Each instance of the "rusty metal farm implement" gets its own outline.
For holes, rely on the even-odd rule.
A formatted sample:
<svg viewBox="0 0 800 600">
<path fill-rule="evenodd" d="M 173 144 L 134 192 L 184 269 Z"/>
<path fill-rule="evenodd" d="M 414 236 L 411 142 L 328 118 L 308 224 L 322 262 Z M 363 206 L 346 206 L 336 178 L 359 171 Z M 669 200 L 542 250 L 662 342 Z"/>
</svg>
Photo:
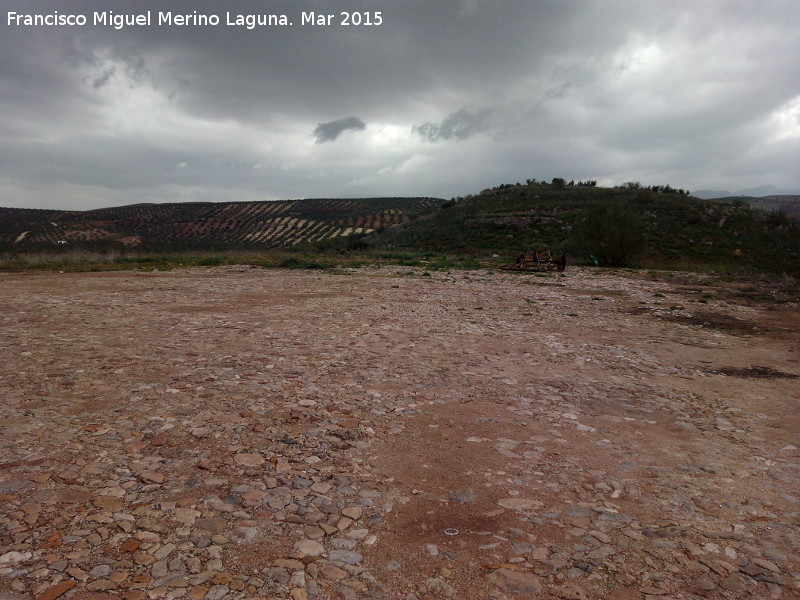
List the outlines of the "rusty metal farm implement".
<svg viewBox="0 0 800 600">
<path fill-rule="evenodd" d="M 500 267 L 500 269 L 508 270 L 529 271 L 564 271 L 566 264 L 566 259 L 564 254 L 554 259 L 550 250 L 539 251 L 535 249 L 528 255 L 522 253 L 516 257 L 516 262 L 507 264 Z"/>
</svg>

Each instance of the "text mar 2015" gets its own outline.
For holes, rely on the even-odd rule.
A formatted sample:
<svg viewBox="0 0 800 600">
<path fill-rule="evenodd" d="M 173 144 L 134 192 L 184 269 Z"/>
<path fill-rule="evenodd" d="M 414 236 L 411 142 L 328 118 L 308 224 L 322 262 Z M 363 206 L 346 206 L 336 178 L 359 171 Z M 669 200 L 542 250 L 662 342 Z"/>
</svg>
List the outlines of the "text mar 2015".
<svg viewBox="0 0 800 600">
<path fill-rule="evenodd" d="M 216 13 L 201 13 L 195 10 L 190 13 L 177 13 L 170 11 L 159 11 L 154 15 L 152 11 L 137 13 L 116 13 L 112 11 L 94 11 L 91 20 L 84 14 L 62 13 L 55 11 L 45 14 L 30 14 L 11 11 L 7 12 L 7 25 L 15 27 L 81 27 L 90 24 L 100 27 L 112 27 L 118 30 L 129 27 L 215 27 L 221 25 L 240 27 L 252 30 L 258 27 L 291 26 L 295 24 L 287 14 L 245 14 L 226 12 L 223 19 Z M 381 11 L 331 13 L 301 12 L 299 24 L 302 26 L 325 27 L 336 25 L 345 27 L 354 26 L 379 26 L 383 24 L 383 17 Z"/>
</svg>

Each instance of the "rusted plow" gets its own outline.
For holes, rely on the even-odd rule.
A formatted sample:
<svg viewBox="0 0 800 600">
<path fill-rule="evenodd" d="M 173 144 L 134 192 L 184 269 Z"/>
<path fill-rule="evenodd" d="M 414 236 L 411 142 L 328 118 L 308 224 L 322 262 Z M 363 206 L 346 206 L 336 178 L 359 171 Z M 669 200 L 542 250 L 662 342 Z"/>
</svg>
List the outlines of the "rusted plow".
<svg viewBox="0 0 800 600">
<path fill-rule="evenodd" d="M 536 271 L 540 272 L 545 271 L 564 271 L 566 266 L 566 257 L 562 255 L 554 259 L 550 250 L 539 251 L 535 249 L 528 255 L 522 253 L 516 257 L 516 262 L 503 265 L 498 268 L 506 270 L 531 271 Z"/>
</svg>

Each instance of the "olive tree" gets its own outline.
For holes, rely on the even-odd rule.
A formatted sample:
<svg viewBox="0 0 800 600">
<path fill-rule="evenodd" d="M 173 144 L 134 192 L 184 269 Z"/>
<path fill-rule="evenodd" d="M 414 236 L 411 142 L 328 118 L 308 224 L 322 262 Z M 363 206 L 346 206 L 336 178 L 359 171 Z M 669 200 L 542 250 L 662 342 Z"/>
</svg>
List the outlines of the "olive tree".
<svg viewBox="0 0 800 600">
<path fill-rule="evenodd" d="M 607 204 L 601 204 L 588 211 L 584 219 L 578 222 L 572 231 L 570 247 L 574 255 L 587 258 L 594 255 L 601 266 L 616 266 L 621 267 L 630 266 L 637 256 L 641 254 L 645 247 L 643 221 L 636 212 L 622 202 Z"/>
</svg>

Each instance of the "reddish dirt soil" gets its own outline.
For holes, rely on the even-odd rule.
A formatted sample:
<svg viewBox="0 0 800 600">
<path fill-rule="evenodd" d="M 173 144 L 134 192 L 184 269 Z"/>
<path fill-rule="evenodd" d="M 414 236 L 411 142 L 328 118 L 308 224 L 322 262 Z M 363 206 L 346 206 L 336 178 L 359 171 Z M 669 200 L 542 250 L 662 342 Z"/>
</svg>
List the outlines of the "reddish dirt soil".
<svg viewBox="0 0 800 600">
<path fill-rule="evenodd" d="M 702 276 L 568 269 L 564 276 L 483 272 L 421 273 L 398 267 L 324 274 L 226 267 L 158 273 L 0 274 L 0 445 L 0 599 L 301 598 L 449 598 L 677 599 L 800 598 L 800 312 L 798 306 L 740 294 L 743 285 Z"/>
</svg>

